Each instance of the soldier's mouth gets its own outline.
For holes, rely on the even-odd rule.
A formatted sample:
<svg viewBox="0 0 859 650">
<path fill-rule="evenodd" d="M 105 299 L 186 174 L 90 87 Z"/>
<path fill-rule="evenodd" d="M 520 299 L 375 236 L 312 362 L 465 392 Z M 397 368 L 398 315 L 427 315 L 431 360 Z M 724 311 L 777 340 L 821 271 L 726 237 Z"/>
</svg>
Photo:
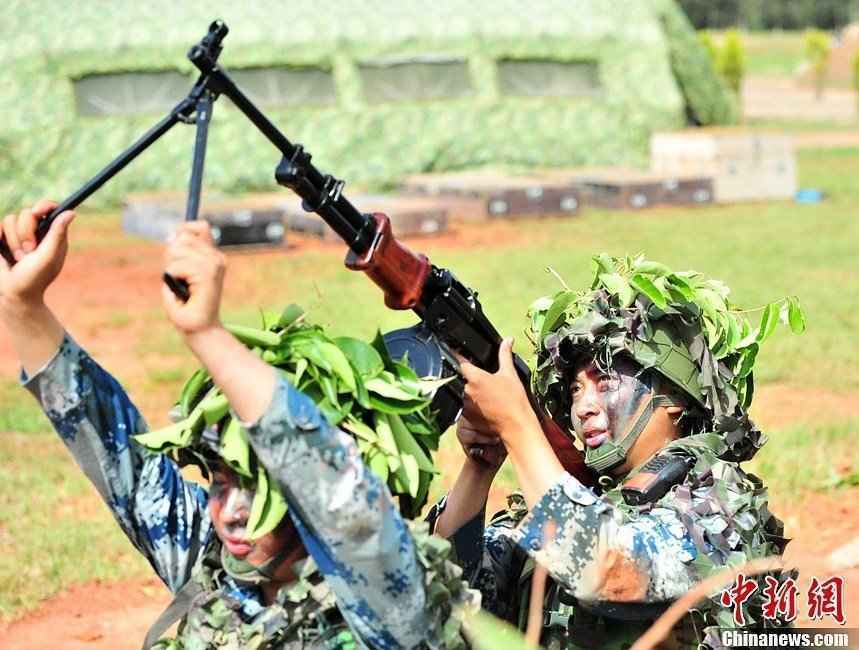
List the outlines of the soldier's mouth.
<svg viewBox="0 0 859 650">
<path fill-rule="evenodd" d="M 600 430 L 587 431 L 586 429 L 584 443 L 589 447 L 594 448 L 599 446 L 605 442 L 609 437 L 608 431 Z"/>
<path fill-rule="evenodd" d="M 242 558 L 248 555 L 253 549 L 253 544 L 244 539 L 230 536 L 226 536 L 222 541 L 228 552 L 237 557 Z"/>
</svg>

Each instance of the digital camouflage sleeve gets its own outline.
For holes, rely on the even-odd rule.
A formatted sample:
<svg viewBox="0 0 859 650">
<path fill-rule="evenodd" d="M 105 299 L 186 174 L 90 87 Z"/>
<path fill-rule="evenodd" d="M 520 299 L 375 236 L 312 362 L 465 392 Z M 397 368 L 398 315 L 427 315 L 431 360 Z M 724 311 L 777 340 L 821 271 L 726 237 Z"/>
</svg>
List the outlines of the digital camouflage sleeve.
<svg viewBox="0 0 859 650">
<path fill-rule="evenodd" d="M 413 647 L 442 633 L 443 621 L 436 620 L 426 601 L 423 572 L 412 538 L 386 487 L 363 464 L 352 438 L 326 422 L 313 402 L 281 378 L 266 414 L 247 428 L 255 451 L 272 476 L 279 481 L 305 546 L 336 596 L 339 609 L 363 641 L 375 648 Z M 215 537 L 207 509 L 207 491 L 183 479 L 177 465 L 167 456 L 146 451 L 130 437 L 147 429 L 143 419 L 120 385 L 68 336 L 55 356 L 31 378 L 22 373 L 22 383 L 35 396 L 71 453 L 101 495 L 130 541 L 147 559 L 170 590 L 175 592 L 186 583 Z M 263 608 L 259 591 L 237 586 L 231 591 L 245 613 L 251 615 Z"/>
</svg>

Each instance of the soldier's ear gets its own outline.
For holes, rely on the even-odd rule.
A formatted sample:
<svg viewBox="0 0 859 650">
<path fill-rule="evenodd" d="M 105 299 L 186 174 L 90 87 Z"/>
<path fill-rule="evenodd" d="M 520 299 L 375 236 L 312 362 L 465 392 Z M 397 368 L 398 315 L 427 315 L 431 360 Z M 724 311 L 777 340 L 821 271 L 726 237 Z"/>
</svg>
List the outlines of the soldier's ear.
<svg viewBox="0 0 859 650">
<path fill-rule="evenodd" d="M 670 416 L 674 417 L 678 417 L 684 412 L 685 408 L 684 406 L 676 405 L 666 406 L 666 411 Z"/>
</svg>

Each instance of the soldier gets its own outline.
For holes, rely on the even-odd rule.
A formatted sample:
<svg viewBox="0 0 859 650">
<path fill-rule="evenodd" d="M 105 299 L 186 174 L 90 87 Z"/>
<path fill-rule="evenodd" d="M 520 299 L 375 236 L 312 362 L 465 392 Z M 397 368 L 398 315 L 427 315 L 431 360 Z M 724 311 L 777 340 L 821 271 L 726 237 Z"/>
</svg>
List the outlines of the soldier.
<svg viewBox="0 0 859 650">
<path fill-rule="evenodd" d="M 456 619 L 449 616 L 454 601 L 469 599 L 456 566 L 445 560 L 447 548 L 418 528 L 411 535 L 385 484 L 366 467 L 353 438 L 327 422 L 314 402 L 227 332 L 219 321 L 219 307 L 225 258 L 214 248 L 206 223 L 185 224 L 166 250 L 166 272 L 189 283 L 190 299 L 184 304 L 165 288 L 164 301 L 168 317 L 228 400 L 234 416 L 244 423 L 253 453 L 250 463 L 261 463 L 289 504 L 287 514 L 272 531 L 254 540 L 246 533 L 255 492 L 224 462 L 218 462 L 217 434 L 208 446 L 205 434 L 192 450 L 212 471 L 210 490 L 183 479 L 176 463 L 166 455 L 151 452 L 131 436 L 146 429 L 142 417 L 118 383 L 75 343 L 44 302 L 44 292 L 61 271 L 67 250 L 67 230 L 74 214 L 67 211 L 54 222 L 44 241 L 36 245 L 35 226 L 56 204 L 45 201 L 3 221 L 3 235 L 18 263 L 0 263 L 0 316 L 22 361 L 22 384 L 35 396 L 67 447 L 114 514 L 123 532 L 177 597 L 147 637 L 145 648 L 156 641 L 170 623 L 182 618 L 177 639 L 159 641 L 157 648 L 196 650 L 215 648 L 374 648 L 453 647 L 461 643 Z M 440 589 L 453 597 L 430 607 L 428 594 Z"/>
<path fill-rule="evenodd" d="M 577 438 L 597 482 L 586 486 L 565 470 L 544 435 L 513 369 L 510 339 L 501 346 L 499 371 L 492 375 L 463 362 L 469 400 L 457 432 L 467 458 L 453 489 L 429 514 L 437 533 L 449 537 L 471 583 L 481 591 L 485 609 L 521 627 L 526 623 L 534 559 L 546 567 L 551 577 L 543 605 L 542 642 L 552 648 L 627 648 L 671 602 L 714 571 L 751 559 L 783 553 L 782 523 L 767 511 L 767 492 L 758 478 L 740 469 L 739 462 L 750 459 L 766 440 L 746 415 L 752 396 L 752 366 L 759 346 L 777 320 L 753 330 L 741 313 L 728 303 L 726 286 L 693 273 L 676 273 L 642 258 L 622 260 L 599 256 L 592 290 L 579 293 L 567 290 L 535 302 L 530 313 L 537 358 L 532 379 L 535 395 L 548 414 Z M 720 603 L 718 594 L 694 609 L 673 632 L 673 647 L 721 647 L 716 627 L 736 627 L 735 612 L 749 625 L 774 625 L 761 616 L 762 586 L 744 603 L 734 598 L 738 613 Z M 511 496 L 508 509 L 483 526 L 486 497 L 496 472 L 509 452 L 523 493 Z M 796 303 L 788 301 L 786 306 L 801 320 Z M 766 314 L 776 316 L 776 305 L 769 305 Z"/>
</svg>

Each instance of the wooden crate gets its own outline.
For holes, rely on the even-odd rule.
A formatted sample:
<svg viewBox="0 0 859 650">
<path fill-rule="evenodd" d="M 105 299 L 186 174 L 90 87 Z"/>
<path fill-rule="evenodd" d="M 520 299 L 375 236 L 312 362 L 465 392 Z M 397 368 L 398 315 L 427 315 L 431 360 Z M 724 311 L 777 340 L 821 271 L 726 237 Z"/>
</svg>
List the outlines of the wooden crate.
<svg viewBox="0 0 859 650">
<path fill-rule="evenodd" d="M 405 197 L 390 195 L 349 195 L 349 201 L 363 213 L 382 212 L 390 218 L 393 233 L 398 237 L 421 236 L 430 236 L 445 232 L 448 224 L 448 210 L 444 203 L 428 197 Z M 301 205 L 301 201 L 296 197 L 291 197 L 281 202 L 285 215 L 285 223 L 290 230 L 307 234 L 330 241 L 343 241 L 317 214 L 305 212 Z"/>
<path fill-rule="evenodd" d="M 573 216 L 579 212 L 581 200 L 578 190 L 563 181 L 545 177 L 513 175 L 487 170 L 434 174 L 409 175 L 399 188 L 406 193 L 426 196 L 443 197 L 450 202 L 467 201 L 454 208 L 453 218 L 472 221 L 496 218 L 516 218 L 555 215 Z"/>
<path fill-rule="evenodd" d="M 719 202 L 779 199 L 793 199 L 797 190 L 797 168 L 792 137 L 783 134 L 751 131 L 743 128 L 715 128 L 711 129 L 691 129 L 679 132 L 654 134 L 651 139 L 651 166 L 654 171 L 670 173 L 702 174 L 713 178 L 714 199 Z"/>
<path fill-rule="evenodd" d="M 564 181 L 579 189 L 585 205 L 607 209 L 629 209 L 636 210 L 658 205 L 698 205 L 713 202 L 713 181 L 707 177 L 648 172 L 630 168 L 618 167 L 603 167 L 548 171 L 540 174 Z"/>
<path fill-rule="evenodd" d="M 227 199 L 218 195 L 206 195 L 202 197 L 199 218 L 210 222 L 213 236 L 219 247 L 258 246 L 281 246 L 285 244 L 284 210 L 280 207 L 282 194 L 251 195 L 235 199 Z M 132 194 L 127 197 L 122 214 L 123 231 L 163 242 L 184 219 L 186 204 L 186 195 L 179 193 L 149 193 L 145 194 Z"/>
</svg>

